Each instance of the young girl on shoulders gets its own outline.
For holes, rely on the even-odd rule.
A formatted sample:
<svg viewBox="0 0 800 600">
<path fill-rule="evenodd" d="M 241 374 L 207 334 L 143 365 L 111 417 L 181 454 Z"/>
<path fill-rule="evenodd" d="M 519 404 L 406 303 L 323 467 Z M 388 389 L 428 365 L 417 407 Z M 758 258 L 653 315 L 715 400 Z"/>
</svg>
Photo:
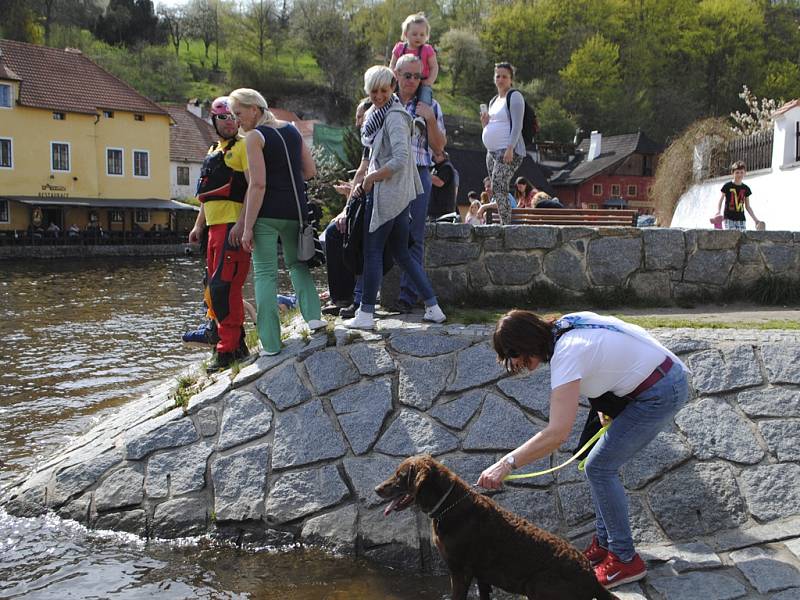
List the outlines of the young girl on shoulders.
<svg viewBox="0 0 800 600">
<path fill-rule="evenodd" d="M 430 35 L 430 25 L 423 12 L 408 16 L 403 23 L 401 40 L 394 46 L 390 63 L 390 67 L 393 71 L 397 61 L 403 54 L 412 54 L 418 56 L 422 63 L 421 84 L 418 91 L 418 100 L 431 107 L 433 98 L 432 87 L 436 80 L 439 69 L 435 49 L 428 42 Z"/>
</svg>

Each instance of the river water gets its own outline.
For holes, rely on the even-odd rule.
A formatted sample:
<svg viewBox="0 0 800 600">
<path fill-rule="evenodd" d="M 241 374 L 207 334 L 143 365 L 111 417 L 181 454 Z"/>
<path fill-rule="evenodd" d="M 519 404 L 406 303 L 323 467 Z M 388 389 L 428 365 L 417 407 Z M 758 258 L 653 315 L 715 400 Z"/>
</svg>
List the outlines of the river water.
<svg viewBox="0 0 800 600">
<path fill-rule="evenodd" d="M 56 451 L 62 444 L 152 385 L 206 356 L 204 351 L 184 346 L 179 337 L 185 330 L 198 324 L 203 316 L 200 286 L 201 266 L 197 258 L 112 259 L 0 262 L 0 486 Z M 215 544 L 204 538 L 167 543 L 144 540 L 131 535 L 87 530 L 78 524 L 49 516 L 32 519 L 13 518 L 0 509 L 0 598 L 208 598 L 238 598 L 304 600 L 443 599 L 449 587 L 443 577 L 410 576 L 369 563 L 306 549 L 278 552 L 267 549 L 239 549 Z M 244 296 L 254 297 L 249 284 Z"/>
</svg>

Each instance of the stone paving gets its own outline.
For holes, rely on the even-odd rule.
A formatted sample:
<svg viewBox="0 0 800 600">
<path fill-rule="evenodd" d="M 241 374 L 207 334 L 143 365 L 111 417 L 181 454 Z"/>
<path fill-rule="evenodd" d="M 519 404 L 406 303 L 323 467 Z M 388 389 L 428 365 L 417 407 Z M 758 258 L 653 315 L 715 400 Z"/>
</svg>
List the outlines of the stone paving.
<svg viewBox="0 0 800 600">
<path fill-rule="evenodd" d="M 183 408 L 175 408 L 167 384 L 131 402 L 4 492 L 4 505 L 11 514 L 31 516 L 50 510 L 93 527 L 119 529 L 156 538 L 206 534 L 237 542 L 322 544 L 404 569 L 441 572 L 442 564 L 431 544 L 428 520 L 411 510 L 385 518 L 372 488 L 391 473 L 404 456 L 428 451 L 472 483 L 486 466 L 546 426 L 550 374 L 545 366 L 530 374 L 510 377 L 495 363 L 487 326 L 421 325 L 418 320 L 385 318 L 374 333 L 337 329 L 309 336 L 298 323 L 280 355 L 260 357 L 237 373 L 219 373 Z M 683 358 L 693 371 L 690 402 L 675 416 L 674 423 L 622 469 L 622 480 L 629 493 L 635 539 L 650 571 L 646 580 L 618 590 L 621 600 L 800 599 L 800 334 L 782 331 L 658 329 L 655 336 Z M 592 513 L 587 484 L 573 464 L 555 474 L 515 484 L 493 497 L 497 502 L 581 546 L 592 533 Z M 528 467 L 533 471 L 563 462 L 574 447 L 587 409 L 583 404 L 572 436 L 557 454 Z"/>
</svg>

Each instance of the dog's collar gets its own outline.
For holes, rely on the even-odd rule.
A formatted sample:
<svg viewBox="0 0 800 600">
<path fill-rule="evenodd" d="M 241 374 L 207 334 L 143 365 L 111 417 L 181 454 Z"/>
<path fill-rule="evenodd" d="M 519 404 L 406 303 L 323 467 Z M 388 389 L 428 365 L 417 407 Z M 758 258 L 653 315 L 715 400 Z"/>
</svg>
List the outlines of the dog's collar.
<svg viewBox="0 0 800 600">
<path fill-rule="evenodd" d="M 453 481 L 447 491 L 443 496 L 431 510 L 427 513 L 430 518 L 438 518 L 434 516 L 434 515 L 438 509 L 442 506 L 445 501 L 449 496 L 453 490 L 455 486 L 455 481 Z"/>
</svg>

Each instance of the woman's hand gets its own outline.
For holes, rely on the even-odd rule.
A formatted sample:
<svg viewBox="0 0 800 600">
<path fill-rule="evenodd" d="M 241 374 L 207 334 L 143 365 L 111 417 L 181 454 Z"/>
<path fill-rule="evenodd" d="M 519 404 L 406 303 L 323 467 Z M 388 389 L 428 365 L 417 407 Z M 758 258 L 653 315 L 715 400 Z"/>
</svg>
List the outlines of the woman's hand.
<svg viewBox="0 0 800 600">
<path fill-rule="evenodd" d="M 252 253 L 253 249 L 253 232 L 252 228 L 244 228 L 241 235 L 241 243 L 242 249 L 247 252 Z"/>
<path fill-rule="evenodd" d="M 482 125 L 482 127 L 486 127 L 488 125 L 490 118 L 488 112 L 481 112 L 480 115 L 480 121 Z"/>
<path fill-rule="evenodd" d="M 603 413 L 598 411 L 598 415 L 601 426 L 606 426 L 611 424 L 612 420 L 609 416 Z"/>
<path fill-rule="evenodd" d="M 504 460 L 502 460 L 495 463 L 481 473 L 477 483 L 478 485 L 487 489 L 501 489 L 504 477 L 508 475 L 512 469 L 510 464 Z"/>
<path fill-rule="evenodd" d="M 512 147 L 508 147 L 510 148 L 507 148 L 503 156 L 503 162 L 506 164 L 511 164 L 513 160 L 514 156 L 514 150 Z"/>
<path fill-rule="evenodd" d="M 368 193 L 372 191 L 374 184 L 374 182 L 370 175 L 369 175 L 364 178 L 364 179 L 361 185 L 362 188 L 365 193 Z"/>
</svg>

